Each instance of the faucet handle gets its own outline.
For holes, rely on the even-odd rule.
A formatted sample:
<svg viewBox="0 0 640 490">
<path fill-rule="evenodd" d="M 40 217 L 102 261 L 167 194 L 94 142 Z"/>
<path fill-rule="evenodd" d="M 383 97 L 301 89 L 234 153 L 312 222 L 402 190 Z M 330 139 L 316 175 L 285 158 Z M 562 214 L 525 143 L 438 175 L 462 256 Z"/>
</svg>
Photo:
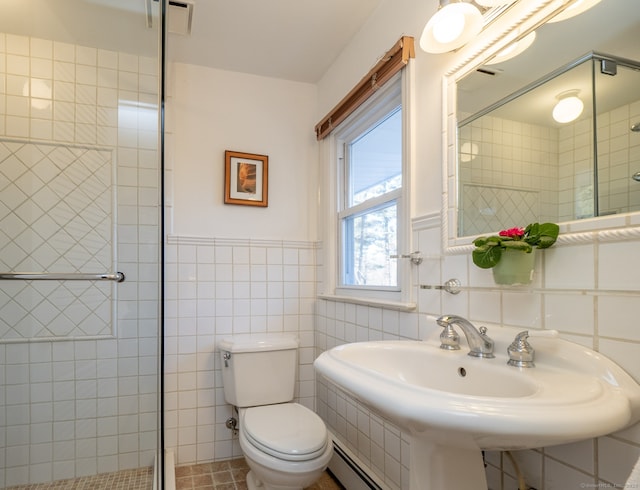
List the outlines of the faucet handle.
<svg viewBox="0 0 640 490">
<path fill-rule="evenodd" d="M 535 366 L 534 361 L 534 356 L 535 350 L 526 339 L 530 336 L 528 331 L 522 331 L 516 335 L 515 339 L 510 345 L 507 350 L 509 357 L 508 365 L 518 367 L 530 368 Z"/>
<path fill-rule="evenodd" d="M 451 324 L 448 324 L 443 327 L 443 330 L 440 335 L 440 339 L 441 343 L 440 348 L 447 350 L 459 350 L 460 348 L 459 342 L 460 338 L 459 336 Z"/>
</svg>

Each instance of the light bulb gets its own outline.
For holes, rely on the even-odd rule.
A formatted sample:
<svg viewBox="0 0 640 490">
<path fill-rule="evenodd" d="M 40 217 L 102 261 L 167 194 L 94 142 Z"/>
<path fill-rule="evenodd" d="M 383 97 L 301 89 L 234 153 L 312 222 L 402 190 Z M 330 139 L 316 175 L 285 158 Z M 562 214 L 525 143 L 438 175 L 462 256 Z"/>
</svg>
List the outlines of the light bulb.
<svg viewBox="0 0 640 490">
<path fill-rule="evenodd" d="M 440 43 L 450 43 L 459 37 L 462 33 L 465 27 L 465 19 L 464 14 L 454 9 L 450 9 L 444 8 L 437 22 L 433 27 L 433 37 Z"/>
<path fill-rule="evenodd" d="M 482 15 L 476 6 L 465 2 L 453 2 L 443 6 L 433 15 L 427 23 L 420 38 L 420 48 L 429 53 L 442 53 L 454 50 L 464 45 L 481 32 L 483 20 Z"/>
<path fill-rule="evenodd" d="M 559 123 L 567 123 L 573 121 L 579 117 L 583 111 L 584 105 L 577 95 L 579 91 L 573 90 L 571 91 L 564 92 L 558 96 L 559 100 L 553 109 L 552 113 L 553 119 Z"/>
<path fill-rule="evenodd" d="M 520 40 L 513 43 L 499 52 L 495 56 L 485 63 L 487 65 L 491 65 L 500 63 L 516 57 L 530 47 L 536 37 L 536 32 L 533 31 Z"/>
</svg>

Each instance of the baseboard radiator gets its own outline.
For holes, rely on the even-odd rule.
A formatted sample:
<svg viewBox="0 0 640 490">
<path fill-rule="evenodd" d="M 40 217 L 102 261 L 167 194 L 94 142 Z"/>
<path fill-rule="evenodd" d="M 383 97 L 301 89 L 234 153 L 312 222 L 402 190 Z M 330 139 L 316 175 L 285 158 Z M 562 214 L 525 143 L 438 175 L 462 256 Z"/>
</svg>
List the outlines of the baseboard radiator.
<svg viewBox="0 0 640 490">
<path fill-rule="evenodd" d="M 339 445 L 333 440 L 334 450 L 333 456 L 329 464 L 329 469 L 345 488 L 349 490 L 387 490 L 387 487 L 382 485 L 381 483 L 366 473 L 357 459 L 352 453 Z"/>
</svg>

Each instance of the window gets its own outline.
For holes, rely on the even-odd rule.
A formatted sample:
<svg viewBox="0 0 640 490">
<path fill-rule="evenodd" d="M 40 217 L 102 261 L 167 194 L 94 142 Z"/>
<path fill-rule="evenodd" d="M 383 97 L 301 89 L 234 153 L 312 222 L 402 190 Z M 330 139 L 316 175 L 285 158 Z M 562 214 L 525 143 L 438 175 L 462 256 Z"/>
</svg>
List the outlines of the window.
<svg viewBox="0 0 640 490">
<path fill-rule="evenodd" d="M 406 219 L 403 212 L 403 118 L 400 75 L 388 83 L 344 123 L 336 133 L 337 142 L 338 188 L 337 230 L 339 267 L 337 287 L 341 289 L 398 292 L 402 289 L 402 268 L 397 258 L 401 245 Z"/>
</svg>

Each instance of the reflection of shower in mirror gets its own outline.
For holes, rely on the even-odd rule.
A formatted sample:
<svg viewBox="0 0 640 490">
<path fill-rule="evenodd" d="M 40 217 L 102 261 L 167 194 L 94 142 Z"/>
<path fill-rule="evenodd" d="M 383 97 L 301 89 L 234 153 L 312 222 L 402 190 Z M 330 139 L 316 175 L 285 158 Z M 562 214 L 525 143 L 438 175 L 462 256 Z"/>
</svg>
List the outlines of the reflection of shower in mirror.
<svg viewBox="0 0 640 490">
<path fill-rule="evenodd" d="M 640 122 L 636 122 L 638 123 L 633 124 L 630 128 L 631 131 L 634 132 L 640 132 Z"/>
</svg>

